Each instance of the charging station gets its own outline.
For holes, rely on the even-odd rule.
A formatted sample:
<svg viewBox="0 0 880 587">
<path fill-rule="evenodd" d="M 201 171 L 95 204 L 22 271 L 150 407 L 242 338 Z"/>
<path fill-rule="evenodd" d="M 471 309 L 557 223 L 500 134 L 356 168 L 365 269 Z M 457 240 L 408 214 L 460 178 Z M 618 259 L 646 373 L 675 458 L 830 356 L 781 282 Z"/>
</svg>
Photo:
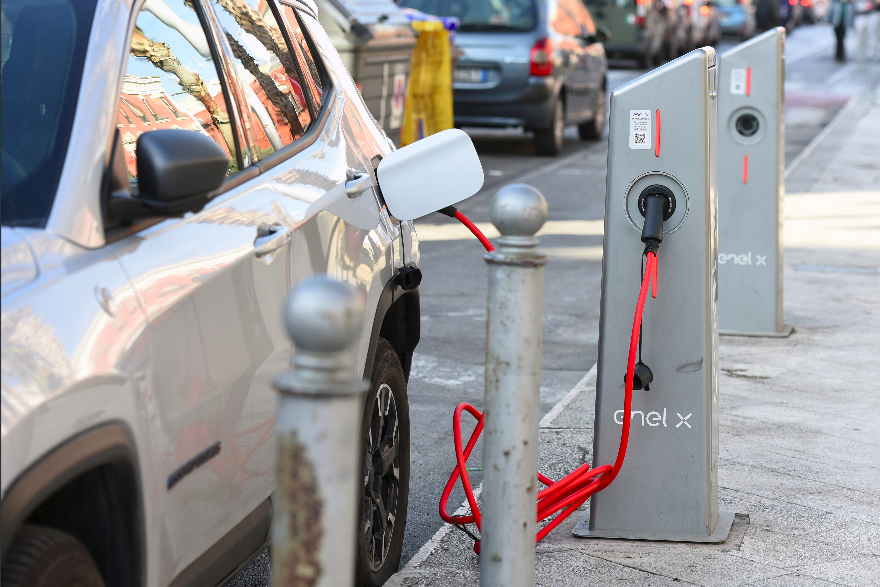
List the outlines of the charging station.
<svg viewBox="0 0 880 587">
<path fill-rule="evenodd" d="M 782 237 L 785 147 L 784 132 L 784 62 L 785 28 L 777 27 L 735 47 L 718 58 L 718 86 L 719 226 L 718 245 L 719 329 L 721 334 L 784 337 L 791 334 L 792 328 L 783 325 L 783 260 Z"/>
<path fill-rule="evenodd" d="M 728 534 L 734 514 L 718 511 L 718 390 L 716 150 L 716 53 L 709 47 L 695 50 L 613 91 L 611 99 L 593 463 L 613 462 L 622 446 L 626 458 L 613 481 L 591 498 L 590 511 L 574 530 L 575 536 L 590 537 L 707 542 L 722 542 Z M 634 349 L 633 311 L 642 284 L 643 265 L 647 274 L 656 265 L 656 298 L 648 297 L 642 317 L 639 362 L 632 377 L 632 410 L 623 413 L 628 348 Z M 621 440 L 625 417 L 630 419 L 628 448 Z"/>
</svg>

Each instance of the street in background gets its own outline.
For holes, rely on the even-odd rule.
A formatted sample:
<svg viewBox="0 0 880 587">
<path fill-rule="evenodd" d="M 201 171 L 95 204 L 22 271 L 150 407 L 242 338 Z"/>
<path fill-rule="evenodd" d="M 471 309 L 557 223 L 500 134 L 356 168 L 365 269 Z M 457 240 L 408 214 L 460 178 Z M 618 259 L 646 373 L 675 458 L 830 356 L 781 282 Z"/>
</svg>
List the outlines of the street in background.
<svg viewBox="0 0 880 587">
<path fill-rule="evenodd" d="M 453 75 L 455 126 L 460 127 L 522 128 L 534 132 L 535 150 L 542 155 L 558 155 L 562 150 L 564 130 L 567 125 L 576 124 L 582 139 L 595 140 L 601 136 L 605 118 L 607 64 L 602 43 L 605 39 L 604 31 L 596 27 L 586 7 L 578 0 L 474 0 L 467 2 L 456 0 L 402 0 L 399 5 L 437 16 L 459 18 L 460 26 L 456 32 L 456 47 L 463 52 L 458 58 Z"/>
<path fill-rule="evenodd" d="M 320 21 L 361 93 L 368 108 L 389 137 L 398 144 L 403 118 L 406 91 L 413 49 L 417 41 L 408 20 L 392 0 L 318 0 L 318 13 Z"/>
</svg>

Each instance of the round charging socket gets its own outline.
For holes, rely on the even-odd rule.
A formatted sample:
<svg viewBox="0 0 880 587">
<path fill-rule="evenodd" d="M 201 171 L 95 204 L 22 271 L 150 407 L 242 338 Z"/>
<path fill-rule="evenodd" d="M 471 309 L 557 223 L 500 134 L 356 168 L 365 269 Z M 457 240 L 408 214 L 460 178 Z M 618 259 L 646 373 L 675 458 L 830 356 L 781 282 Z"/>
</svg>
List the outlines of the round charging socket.
<svg viewBox="0 0 880 587">
<path fill-rule="evenodd" d="M 676 201 L 675 196 L 671 190 L 667 187 L 659 184 L 654 184 L 643 189 L 639 196 L 637 204 L 639 211 L 644 218 L 646 214 L 646 205 L 647 197 L 653 195 L 661 196 L 666 198 L 666 206 L 663 215 L 663 220 L 666 221 L 670 219 L 675 212 L 676 206 Z"/>
<path fill-rule="evenodd" d="M 664 211 L 663 236 L 674 233 L 686 219 L 688 212 L 689 204 L 687 191 L 681 182 L 671 174 L 660 171 L 651 171 L 636 177 L 627 188 L 623 203 L 627 219 L 634 228 L 641 233 L 644 223 L 646 197 L 653 192 L 667 198 L 667 205 Z"/>
<path fill-rule="evenodd" d="M 751 137 L 757 133 L 760 127 L 760 123 L 757 117 L 750 112 L 744 112 L 735 120 L 735 128 L 738 133 L 744 137 Z"/>
<path fill-rule="evenodd" d="M 760 111 L 751 107 L 743 107 L 734 111 L 728 120 L 728 131 L 732 139 L 740 144 L 747 145 L 754 144 L 762 140 L 766 133 L 767 125 L 766 120 Z"/>
</svg>

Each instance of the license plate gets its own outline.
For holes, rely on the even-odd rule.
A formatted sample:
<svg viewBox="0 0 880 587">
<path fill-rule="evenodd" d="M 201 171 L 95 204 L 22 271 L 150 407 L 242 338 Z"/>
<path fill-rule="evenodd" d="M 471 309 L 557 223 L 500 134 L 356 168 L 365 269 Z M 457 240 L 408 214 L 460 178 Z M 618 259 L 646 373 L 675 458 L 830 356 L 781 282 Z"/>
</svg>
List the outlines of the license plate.
<svg viewBox="0 0 880 587">
<path fill-rule="evenodd" d="M 486 81 L 486 70 L 481 68 L 455 68 L 453 75 L 453 82 L 474 83 L 480 83 Z"/>
</svg>

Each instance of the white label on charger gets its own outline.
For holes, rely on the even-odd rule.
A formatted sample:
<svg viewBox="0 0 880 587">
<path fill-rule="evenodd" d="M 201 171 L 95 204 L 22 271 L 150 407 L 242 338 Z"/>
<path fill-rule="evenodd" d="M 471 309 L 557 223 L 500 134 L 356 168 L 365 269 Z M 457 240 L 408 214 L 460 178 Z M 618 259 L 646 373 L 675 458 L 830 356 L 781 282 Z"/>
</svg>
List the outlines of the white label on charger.
<svg viewBox="0 0 880 587">
<path fill-rule="evenodd" d="M 652 140 L 651 137 L 651 110 L 630 110 L 630 122 L 629 145 L 630 149 L 650 149 Z"/>
<path fill-rule="evenodd" d="M 746 77 L 746 69 L 731 69 L 731 88 L 730 93 L 736 95 L 745 95 Z"/>
</svg>

